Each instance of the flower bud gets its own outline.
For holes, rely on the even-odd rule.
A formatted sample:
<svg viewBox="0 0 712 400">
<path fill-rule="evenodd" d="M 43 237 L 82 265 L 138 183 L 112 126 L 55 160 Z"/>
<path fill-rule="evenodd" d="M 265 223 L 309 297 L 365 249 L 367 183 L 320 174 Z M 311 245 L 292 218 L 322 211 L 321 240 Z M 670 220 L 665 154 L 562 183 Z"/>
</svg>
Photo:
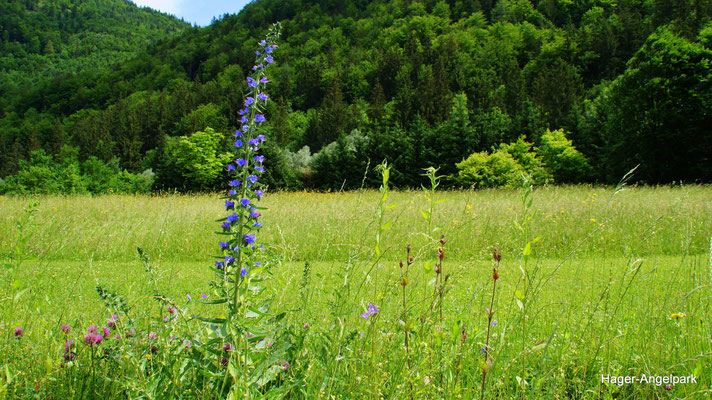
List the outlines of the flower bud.
<svg viewBox="0 0 712 400">
<path fill-rule="evenodd" d="M 493 280 L 495 280 L 495 281 L 499 279 L 499 277 L 498 268 L 493 268 Z"/>
</svg>

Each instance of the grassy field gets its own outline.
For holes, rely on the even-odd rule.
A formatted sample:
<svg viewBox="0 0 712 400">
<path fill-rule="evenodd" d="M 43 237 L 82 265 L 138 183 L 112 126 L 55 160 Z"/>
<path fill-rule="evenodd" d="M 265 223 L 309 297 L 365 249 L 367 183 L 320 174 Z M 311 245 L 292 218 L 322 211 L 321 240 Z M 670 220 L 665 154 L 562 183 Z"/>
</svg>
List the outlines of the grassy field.
<svg viewBox="0 0 712 400">
<path fill-rule="evenodd" d="M 290 368 L 280 377 L 286 398 L 479 398 L 483 371 L 487 371 L 486 398 L 567 398 L 596 399 L 709 398 L 712 381 L 712 251 L 712 187 L 702 186 L 612 189 L 580 186 L 535 188 L 532 206 L 525 209 L 518 191 L 497 190 L 437 192 L 431 227 L 420 212 L 430 207 L 424 192 L 391 192 L 385 218 L 393 221 L 382 233 L 380 257 L 374 250 L 379 225 L 375 216 L 380 194 L 376 191 L 337 193 L 276 193 L 265 196 L 264 228 L 258 240 L 265 243 L 273 277 L 268 284 L 275 312 L 286 311 Z M 218 196 L 162 196 L 42 197 L 33 221 L 24 231 L 29 238 L 18 251 L 32 258 L 13 271 L 3 270 L 0 319 L 5 349 L 10 353 L 0 384 L 8 397 L 92 398 L 58 366 L 64 349 L 56 333 L 63 322 L 75 326 L 77 343 L 92 320 L 99 325 L 109 312 L 96 294 L 97 284 L 129 298 L 137 320 L 147 321 L 147 331 L 162 323 L 155 318 L 157 292 L 169 297 L 189 314 L 209 314 L 212 306 L 188 300 L 213 295 L 210 255 L 217 252 L 216 220 L 225 215 Z M 0 258 L 11 260 L 16 249 L 18 221 L 32 198 L 0 197 Z M 601 382 L 601 375 L 695 375 L 697 383 L 673 385 L 637 384 L 619 386 Z M 433 298 L 439 235 L 446 235 L 443 275 L 449 274 L 441 302 Z M 404 304 L 398 260 L 404 260 L 407 244 L 412 244 L 413 257 Z M 503 253 L 495 295 L 492 291 L 493 245 Z M 141 399 L 146 390 L 122 391 L 104 381 L 104 393 Z M 200 398 L 181 385 L 170 397 Z M 139 246 L 150 256 L 150 272 L 136 255 Z M 381 310 L 369 319 L 360 317 L 371 302 Z M 17 326 L 25 328 L 21 343 L 8 332 Z M 495 311 L 487 345 L 489 303 Z M 16 302 L 11 299 L 27 288 Z M 411 343 L 404 345 L 406 330 Z"/>
</svg>

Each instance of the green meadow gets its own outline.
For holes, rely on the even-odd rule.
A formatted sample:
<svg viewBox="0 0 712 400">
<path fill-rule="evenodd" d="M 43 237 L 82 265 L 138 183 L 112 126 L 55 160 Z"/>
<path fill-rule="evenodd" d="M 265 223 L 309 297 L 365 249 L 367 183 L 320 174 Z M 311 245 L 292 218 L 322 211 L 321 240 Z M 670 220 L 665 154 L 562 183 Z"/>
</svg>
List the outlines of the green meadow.
<svg viewBox="0 0 712 400">
<path fill-rule="evenodd" d="M 378 218 L 379 191 L 270 193 L 262 200 L 264 227 L 258 236 L 272 275 L 265 285 L 289 335 L 288 369 L 278 375 L 283 398 L 361 399 L 452 398 L 630 399 L 709 398 L 712 382 L 712 190 L 711 186 L 611 187 L 578 186 L 534 188 L 529 207 L 518 190 L 436 191 L 432 203 L 424 191 L 390 191 L 381 222 Z M 63 323 L 73 326 L 70 335 L 79 344 L 89 324 L 101 324 L 112 312 L 98 296 L 97 285 L 123 296 L 148 330 L 157 325 L 155 294 L 167 297 L 189 316 L 216 312 L 198 299 L 214 296 L 212 264 L 219 238 L 215 233 L 225 212 L 218 195 L 170 195 L 144 196 L 74 196 L 0 197 L 0 257 L 9 268 L 21 255 L 26 261 L 2 271 L 0 326 L 5 357 L 0 373 L 1 394 L 10 398 L 91 398 L 95 393 L 124 398 L 213 398 L 177 373 L 167 380 L 177 389 L 153 396 L 148 381 L 137 379 L 131 389 L 107 378 L 90 390 L 65 376 L 70 368 L 62 365 L 64 335 L 58 329 Z M 695 376 L 697 383 L 619 385 L 601 382 L 601 376 Z M 436 302 L 436 273 L 441 234 L 445 239 L 442 271 L 445 288 Z M 413 257 L 405 287 L 399 261 L 406 261 L 406 246 L 411 244 Z M 20 229 L 25 207 L 38 200 L 37 213 Z M 502 255 L 493 296 L 494 246 Z M 159 358 L 148 354 L 132 368 L 140 369 Z M 361 317 L 371 302 L 380 310 L 369 318 Z M 11 331 L 21 325 L 25 331 L 21 338 L 12 337 Z M 140 247 L 150 259 L 141 261 L 136 250 Z M 481 393 L 483 371 L 486 375 L 486 393 Z M 81 354 L 74 366 L 83 369 Z M 486 308 L 494 311 L 489 325 Z M 20 232 L 27 238 L 17 247 Z M 425 219 L 432 205 L 432 219 Z"/>
</svg>

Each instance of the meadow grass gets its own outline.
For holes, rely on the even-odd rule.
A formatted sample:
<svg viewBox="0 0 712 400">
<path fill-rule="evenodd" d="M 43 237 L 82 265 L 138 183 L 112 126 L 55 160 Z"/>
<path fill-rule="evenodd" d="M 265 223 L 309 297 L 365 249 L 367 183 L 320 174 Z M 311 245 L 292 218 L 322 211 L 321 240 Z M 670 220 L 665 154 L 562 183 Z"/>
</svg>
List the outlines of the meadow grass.
<svg viewBox="0 0 712 400">
<path fill-rule="evenodd" d="M 385 212 L 394 221 L 383 233 L 383 256 L 374 257 L 375 211 L 381 194 L 373 191 L 338 193 L 275 193 L 265 197 L 264 229 L 261 234 L 275 262 L 269 289 L 275 299 L 274 312 L 285 312 L 291 336 L 291 367 L 282 384 L 293 387 L 288 398 L 480 398 L 479 386 L 483 370 L 487 370 L 487 398 L 580 398 L 592 399 L 705 398 L 710 395 L 712 342 L 712 284 L 710 243 L 712 232 L 712 188 L 705 186 L 630 188 L 613 195 L 613 189 L 578 186 L 535 189 L 533 207 L 524 211 L 517 191 L 498 190 L 437 192 L 433 226 L 442 228 L 429 235 L 420 210 L 428 208 L 423 192 L 391 192 L 387 203 L 400 205 Z M 71 385 L 57 366 L 64 350 L 55 333 L 63 322 L 80 330 L 108 315 L 95 292 L 98 284 L 129 298 L 133 310 L 152 327 L 160 325 L 150 313 L 159 306 L 152 296 L 160 292 L 197 315 L 211 312 L 208 306 L 187 301 L 187 296 L 213 295 L 208 270 L 216 242 L 214 234 L 222 210 L 217 196 L 42 196 L 34 224 L 28 230 L 31 240 L 22 250 L 33 256 L 1 287 L 3 334 L 16 325 L 26 327 L 22 345 L 12 338 L 4 345 L 13 354 L 7 365 L 14 382 L 11 393 L 18 397 L 91 398 L 82 391 L 63 392 L 58 385 Z M 30 198 L 0 197 L 0 255 L 9 258 L 17 231 L 15 224 Z M 651 385 L 610 385 L 601 383 L 600 375 L 695 375 L 699 383 L 670 387 Z M 443 274 L 449 274 L 442 301 L 443 321 L 427 310 L 441 305 L 432 299 L 438 235 L 446 234 Z M 502 256 L 496 292 L 488 366 L 482 353 L 492 292 L 492 246 L 499 246 Z M 403 310 L 400 261 L 405 259 L 405 245 L 412 244 L 415 257 L 409 276 L 406 314 Z M 6 310 L 13 279 L 28 289 L 11 321 Z M 135 254 L 139 246 L 151 256 L 151 275 Z M 513 222 L 532 214 L 526 239 Z M 369 319 L 360 317 L 372 301 L 381 311 Z M 527 240 L 540 236 L 528 258 L 522 255 Z M 409 354 L 402 343 L 405 330 L 411 333 Z M 196 393 L 183 391 L 179 397 L 196 398 Z"/>
</svg>

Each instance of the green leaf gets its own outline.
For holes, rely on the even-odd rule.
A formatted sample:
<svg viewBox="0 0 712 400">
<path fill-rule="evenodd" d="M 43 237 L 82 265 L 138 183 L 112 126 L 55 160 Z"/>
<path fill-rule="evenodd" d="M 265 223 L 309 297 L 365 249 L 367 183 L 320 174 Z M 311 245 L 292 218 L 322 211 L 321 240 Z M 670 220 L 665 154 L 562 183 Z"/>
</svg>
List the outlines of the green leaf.
<svg viewBox="0 0 712 400">
<path fill-rule="evenodd" d="M 226 322 L 226 318 L 212 318 L 206 317 L 194 316 L 193 318 L 197 319 L 204 322 L 216 324 L 222 324 Z"/>
<path fill-rule="evenodd" d="M 531 242 L 528 242 L 525 246 L 523 250 L 523 256 L 528 256 L 530 255 L 532 251 Z"/>
<path fill-rule="evenodd" d="M 391 218 L 385 223 L 380 227 L 381 231 L 385 231 L 386 230 L 391 226 L 393 219 Z"/>
<path fill-rule="evenodd" d="M 515 296 L 517 299 L 524 300 L 525 296 L 519 289 L 515 289 Z"/>
<path fill-rule="evenodd" d="M 519 309 L 523 311 L 524 306 L 523 302 L 519 299 L 516 299 L 517 307 L 518 305 Z"/>
<path fill-rule="evenodd" d="M 425 220 L 428 220 L 429 218 L 429 211 L 424 210 L 420 210 L 421 214 Z"/>
</svg>

